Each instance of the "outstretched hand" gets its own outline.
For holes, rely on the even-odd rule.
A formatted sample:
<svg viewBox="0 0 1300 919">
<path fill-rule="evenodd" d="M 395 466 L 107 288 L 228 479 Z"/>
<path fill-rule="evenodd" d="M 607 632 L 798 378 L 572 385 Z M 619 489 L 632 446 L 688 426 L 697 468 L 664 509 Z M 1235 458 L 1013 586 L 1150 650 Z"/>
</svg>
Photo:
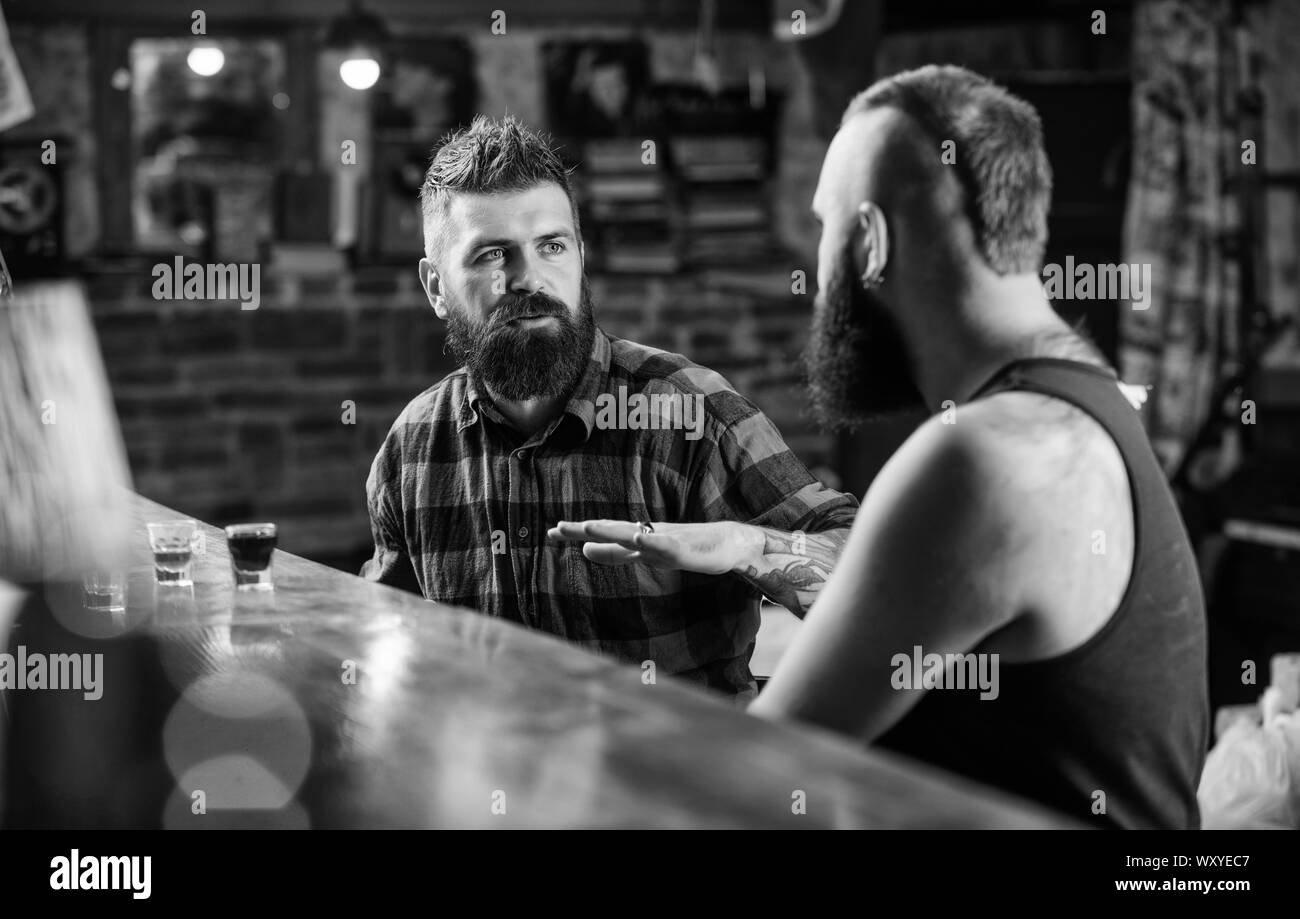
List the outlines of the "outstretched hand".
<svg viewBox="0 0 1300 919">
<path fill-rule="evenodd" d="M 762 533 L 751 534 L 743 524 L 731 521 L 703 523 L 653 523 L 653 532 L 645 534 L 639 524 L 627 521 L 603 520 L 589 520 L 578 522 L 561 521 L 547 532 L 548 540 L 582 542 L 584 556 L 594 562 L 607 565 L 642 563 L 657 567 L 707 574 L 723 574 L 734 570 L 755 553 L 762 551 Z"/>
</svg>

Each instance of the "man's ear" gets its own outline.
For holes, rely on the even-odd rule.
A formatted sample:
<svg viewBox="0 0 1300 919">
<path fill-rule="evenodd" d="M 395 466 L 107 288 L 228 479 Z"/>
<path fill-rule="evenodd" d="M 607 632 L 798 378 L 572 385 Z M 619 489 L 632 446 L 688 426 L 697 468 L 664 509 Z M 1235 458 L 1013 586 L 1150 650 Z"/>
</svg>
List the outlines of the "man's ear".
<svg viewBox="0 0 1300 919">
<path fill-rule="evenodd" d="M 447 319 L 447 304 L 442 292 L 442 284 L 440 276 L 431 260 L 426 257 L 419 260 L 418 271 L 421 285 L 438 318 Z"/>
<path fill-rule="evenodd" d="M 860 236 L 855 249 L 855 264 L 860 271 L 860 281 L 866 287 L 876 286 L 883 282 L 885 269 L 889 258 L 889 243 L 887 223 L 883 212 L 878 205 L 870 201 L 865 201 L 859 204 L 857 213 Z"/>
</svg>

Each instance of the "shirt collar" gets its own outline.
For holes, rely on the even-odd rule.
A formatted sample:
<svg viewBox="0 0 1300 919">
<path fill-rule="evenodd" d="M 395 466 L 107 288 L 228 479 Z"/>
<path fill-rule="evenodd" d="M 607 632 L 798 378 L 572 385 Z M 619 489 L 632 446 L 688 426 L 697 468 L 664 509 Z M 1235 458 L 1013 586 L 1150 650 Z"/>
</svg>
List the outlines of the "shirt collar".
<svg viewBox="0 0 1300 919">
<path fill-rule="evenodd" d="M 587 442 L 595 425 L 596 398 L 607 390 L 612 350 L 608 336 L 597 326 L 594 336 L 587 367 L 571 394 L 563 413 L 573 415 L 583 426 L 583 434 L 580 442 Z M 457 430 L 462 431 L 478 420 L 480 412 L 487 413 L 491 419 L 500 423 L 505 423 L 485 392 L 481 392 L 475 377 L 467 371 L 464 394 L 458 414 Z"/>
</svg>

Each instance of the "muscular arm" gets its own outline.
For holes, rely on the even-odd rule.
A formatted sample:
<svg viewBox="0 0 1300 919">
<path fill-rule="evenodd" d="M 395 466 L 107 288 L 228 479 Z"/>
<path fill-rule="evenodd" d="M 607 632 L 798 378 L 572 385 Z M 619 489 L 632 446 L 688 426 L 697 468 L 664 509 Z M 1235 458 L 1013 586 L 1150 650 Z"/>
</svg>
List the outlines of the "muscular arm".
<svg viewBox="0 0 1300 919">
<path fill-rule="evenodd" d="M 920 699 L 924 689 L 894 686 L 895 655 L 910 655 L 918 644 L 925 653 L 966 653 L 1013 618 L 1018 607 L 1016 561 L 1024 534 L 1015 527 L 1014 500 L 1008 500 L 1007 478 L 1017 474 L 990 454 L 990 446 L 963 430 L 931 424 L 914 435 L 888 463 L 868 492 L 834 572 L 751 712 L 767 717 L 800 719 L 870 741 L 897 722 Z"/>
<path fill-rule="evenodd" d="M 818 533 L 786 532 L 769 528 L 745 525 L 748 543 L 754 548 L 734 572 L 759 589 L 766 597 L 788 609 L 800 618 L 804 617 L 830 577 L 851 532 L 848 527 Z"/>
</svg>

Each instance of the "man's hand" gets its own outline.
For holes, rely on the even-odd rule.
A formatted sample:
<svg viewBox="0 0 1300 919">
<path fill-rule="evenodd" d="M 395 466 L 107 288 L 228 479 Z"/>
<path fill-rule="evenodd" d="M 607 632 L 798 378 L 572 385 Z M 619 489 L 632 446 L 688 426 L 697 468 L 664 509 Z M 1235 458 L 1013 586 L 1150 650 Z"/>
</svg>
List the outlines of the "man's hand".
<svg viewBox="0 0 1300 919">
<path fill-rule="evenodd" d="M 580 522 L 560 522 L 546 533 L 549 540 L 583 542 L 583 553 L 590 561 L 608 565 L 637 563 L 704 574 L 725 574 L 753 564 L 762 551 L 764 539 L 761 530 L 733 521 L 702 523 L 653 523 L 653 532 L 646 534 L 638 523 L 609 520 L 589 520 Z"/>
<path fill-rule="evenodd" d="M 547 532 L 550 540 L 583 541 L 583 554 L 593 562 L 610 565 L 637 563 L 704 574 L 737 573 L 768 597 L 802 618 L 809 610 L 830 574 L 850 531 L 845 528 L 813 534 L 791 533 L 730 521 L 703 523 L 653 523 L 653 533 L 645 533 L 637 523 L 624 521 L 594 520 L 579 522 L 561 522 Z"/>
</svg>

